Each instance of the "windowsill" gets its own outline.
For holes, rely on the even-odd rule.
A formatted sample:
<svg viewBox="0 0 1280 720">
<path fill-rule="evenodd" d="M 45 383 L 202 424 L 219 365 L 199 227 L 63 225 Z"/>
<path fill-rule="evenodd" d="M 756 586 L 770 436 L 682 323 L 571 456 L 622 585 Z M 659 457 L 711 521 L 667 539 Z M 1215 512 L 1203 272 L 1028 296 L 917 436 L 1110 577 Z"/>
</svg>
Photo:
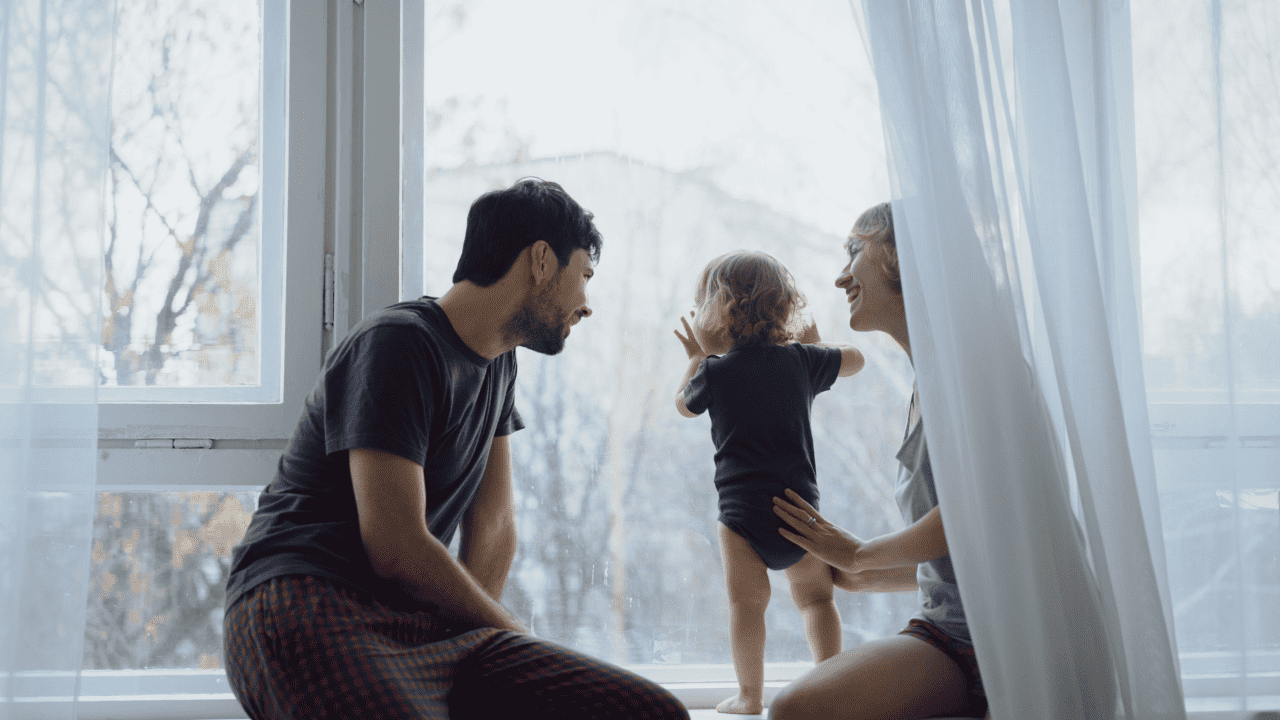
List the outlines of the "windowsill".
<svg viewBox="0 0 1280 720">
<path fill-rule="evenodd" d="M 232 693 L 224 672 L 220 670 L 153 670 L 132 671 L 110 670 L 88 670 L 81 673 L 79 699 L 76 705 L 77 717 L 86 720 L 191 720 L 246 717 Z M 670 689 L 687 707 L 715 712 L 714 706 L 737 691 L 732 666 L 727 664 L 690 664 L 686 665 L 635 665 L 629 669 Z M 15 704 L 25 708 L 17 717 L 52 717 L 55 710 L 68 701 L 64 695 L 72 673 L 20 673 L 11 678 Z M 770 663 L 766 667 L 765 699 L 767 704 L 780 689 L 812 667 L 810 663 Z"/>
<path fill-rule="evenodd" d="M 81 676 L 81 695 L 76 707 L 77 717 L 87 720 L 191 720 L 246 718 L 232 693 L 222 670 L 165 670 L 109 671 L 84 671 Z M 691 664 L 687 665 L 636 665 L 627 668 L 670 689 L 690 709 L 693 720 L 721 717 L 713 707 L 737 690 L 731 665 Z M 1224 685 L 1213 695 L 1188 698 L 1186 705 L 1190 720 L 1244 720 L 1252 713 L 1280 708 L 1280 685 L 1273 672 L 1263 671 L 1250 678 L 1256 684 L 1246 710 Z M 65 709 L 67 684 L 72 673 L 16 673 L 10 686 L 16 698 L 15 704 L 24 708 L 14 716 L 34 718 L 53 717 L 59 708 Z M 812 667 L 809 663 L 771 663 L 766 666 L 765 700 L 767 705 L 780 689 Z M 1184 676 L 1184 687 L 1194 689 L 1198 679 Z"/>
</svg>

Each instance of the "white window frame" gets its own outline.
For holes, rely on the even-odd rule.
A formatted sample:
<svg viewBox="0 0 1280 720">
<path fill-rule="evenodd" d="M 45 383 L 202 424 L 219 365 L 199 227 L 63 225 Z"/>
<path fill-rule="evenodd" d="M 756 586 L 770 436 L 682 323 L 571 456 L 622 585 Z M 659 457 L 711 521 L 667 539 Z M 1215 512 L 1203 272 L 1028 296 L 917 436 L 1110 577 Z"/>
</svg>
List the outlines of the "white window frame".
<svg viewBox="0 0 1280 720">
<path fill-rule="evenodd" d="M 114 492 L 209 490 L 240 491 L 261 489 L 273 476 L 284 444 L 291 435 L 306 397 L 318 376 L 325 351 L 366 314 L 401 300 L 419 297 L 422 287 L 423 7 L 415 0 L 339 0 L 324 4 L 291 0 L 263 0 L 262 111 L 261 141 L 263 237 L 283 232 L 282 327 L 266 331 L 282 333 L 280 399 L 270 403 L 101 403 L 97 491 Z M 244 718 L 221 670 L 83 670 L 76 708 L 80 718 Z M 51 696 L 54 673 L 30 672 L 7 677 L 25 715 L 59 707 L 67 699 Z M 193 440 L 206 447 L 173 447 L 175 439 Z M 281 279 L 264 268 L 264 285 Z"/>
<path fill-rule="evenodd" d="M 98 486 L 109 491 L 208 489 L 249 489 L 267 484 L 320 369 L 325 350 L 368 312 L 421 293 L 422 94 L 422 9 L 419 3 L 391 0 L 343 1 L 325 4 L 264 0 L 261 139 L 263 240 L 283 235 L 283 275 L 263 265 L 263 294 L 281 296 L 282 327 L 263 327 L 263 333 L 280 333 L 279 371 L 264 357 L 264 373 L 280 372 L 279 398 L 273 402 L 109 402 L 100 404 Z M 402 103 L 401 47 L 416 48 L 417 73 L 404 76 L 418 102 Z M 402 126 L 417 140 L 401 143 Z M 417 18 L 417 22 L 401 23 L 401 13 Z M 158 394 L 182 396 L 180 388 Z M 415 176 L 404 176 L 401 167 L 411 168 Z M 402 237 L 416 237 L 418 242 L 402 243 Z"/>
<path fill-rule="evenodd" d="M 264 325 L 262 335 L 278 334 L 263 346 L 282 348 L 277 358 L 263 358 L 264 383 L 269 386 L 279 381 L 279 396 L 274 402 L 216 403 L 176 402 L 112 402 L 108 392 L 99 410 L 99 483 L 100 487 L 226 484 L 252 483 L 262 485 L 271 478 L 253 471 L 266 466 L 271 450 L 262 448 L 262 441 L 287 437 L 320 365 L 324 222 L 326 101 L 325 22 L 302 13 L 291 13 L 288 0 L 266 0 L 262 3 L 261 194 L 262 237 L 265 245 L 283 239 L 283 264 L 274 252 L 263 253 L 262 291 L 265 301 L 277 300 L 283 325 Z M 204 439 L 214 450 L 137 449 L 137 441 L 169 438 Z M 247 447 L 229 441 L 255 441 Z M 169 394 L 181 394 L 181 389 L 167 389 Z"/>
<path fill-rule="evenodd" d="M 1280 463 L 1275 459 L 1280 447 L 1280 403 L 1272 392 L 1246 392 L 1233 406 L 1225 403 L 1218 392 L 1157 392 L 1150 393 L 1148 406 L 1152 441 L 1158 446 L 1215 449 L 1236 446 L 1234 478 L 1271 478 L 1272 486 L 1280 493 Z M 1243 657 L 1237 652 L 1179 652 L 1182 685 L 1189 717 L 1204 720 L 1248 717 L 1259 709 L 1232 710 L 1243 691 L 1249 697 L 1280 697 L 1280 651 L 1268 650 L 1247 652 L 1247 676 L 1242 679 L 1238 671 Z M 1202 489 L 1207 481 L 1198 464 L 1192 463 L 1185 468 L 1186 483 Z M 1176 471 L 1160 467 L 1162 486 L 1177 486 L 1184 482 L 1182 478 L 1169 476 Z M 1227 491 L 1233 487 L 1221 486 L 1216 490 Z"/>
</svg>

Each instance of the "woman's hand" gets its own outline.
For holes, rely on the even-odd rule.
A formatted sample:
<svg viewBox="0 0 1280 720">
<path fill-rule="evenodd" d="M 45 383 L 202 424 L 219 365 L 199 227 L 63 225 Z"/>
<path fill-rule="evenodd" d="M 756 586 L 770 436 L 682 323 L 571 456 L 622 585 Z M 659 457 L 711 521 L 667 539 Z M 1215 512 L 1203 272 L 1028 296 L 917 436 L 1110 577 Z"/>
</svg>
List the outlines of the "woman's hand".
<svg viewBox="0 0 1280 720">
<path fill-rule="evenodd" d="M 787 499 L 773 497 L 774 511 L 793 531 L 780 527 L 779 532 L 786 538 L 835 568 L 839 572 L 858 573 L 858 553 L 863 543 L 860 539 L 827 521 L 808 503 L 791 489 L 786 489 Z"/>
<path fill-rule="evenodd" d="M 705 357 L 708 355 L 700 345 L 686 318 L 682 316 L 681 320 L 685 333 L 683 336 L 678 328 L 673 331 L 682 344 L 686 353 L 688 358 L 701 357 Z M 695 314 L 691 310 L 690 317 Z"/>
</svg>

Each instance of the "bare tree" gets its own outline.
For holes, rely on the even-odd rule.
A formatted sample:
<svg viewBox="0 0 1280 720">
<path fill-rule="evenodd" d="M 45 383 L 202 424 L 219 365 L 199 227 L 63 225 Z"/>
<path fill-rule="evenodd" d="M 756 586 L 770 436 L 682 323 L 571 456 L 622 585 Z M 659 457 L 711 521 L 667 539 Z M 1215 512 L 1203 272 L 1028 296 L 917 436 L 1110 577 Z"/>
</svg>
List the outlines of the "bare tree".
<svg viewBox="0 0 1280 720">
<path fill-rule="evenodd" d="M 142 493 L 100 493 L 94 532 L 84 666 L 89 669 L 220 667 L 221 620 L 232 547 L 244 536 L 255 500 L 256 492 L 227 494 L 214 492 Z"/>
<path fill-rule="evenodd" d="M 122 386 L 167 384 L 160 375 L 167 363 L 182 356 L 187 367 L 174 370 L 185 378 L 199 377 L 197 384 L 241 383 L 256 381 L 255 363 L 237 373 L 237 365 L 256 351 L 256 246 L 258 231 L 257 125 L 258 119 L 257 5 L 188 0 L 178 4 L 140 0 L 121 4 L 110 162 L 107 244 L 104 254 L 104 313 L 103 346 L 110 364 L 108 383 Z M 209 360 L 211 349 L 221 349 L 221 357 Z"/>
</svg>

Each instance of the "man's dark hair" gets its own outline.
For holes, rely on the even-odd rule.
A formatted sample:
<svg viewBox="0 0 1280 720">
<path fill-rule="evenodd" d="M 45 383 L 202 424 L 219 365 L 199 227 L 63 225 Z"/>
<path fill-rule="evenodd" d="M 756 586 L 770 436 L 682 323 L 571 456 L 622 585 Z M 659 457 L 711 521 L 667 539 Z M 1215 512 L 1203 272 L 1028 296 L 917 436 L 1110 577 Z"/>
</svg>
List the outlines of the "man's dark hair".
<svg viewBox="0 0 1280 720">
<path fill-rule="evenodd" d="M 592 222 L 593 214 L 585 210 L 556 183 L 536 178 L 523 178 L 509 188 L 486 193 L 473 202 L 469 211 L 462 253 L 453 277 L 454 283 L 466 280 L 482 287 L 490 286 L 508 272 L 519 254 L 539 240 L 547 241 L 555 254 L 560 267 L 565 267 L 575 249 L 588 251 L 593 263 L 598 261 L 603 238 Z"/>
</svg>

